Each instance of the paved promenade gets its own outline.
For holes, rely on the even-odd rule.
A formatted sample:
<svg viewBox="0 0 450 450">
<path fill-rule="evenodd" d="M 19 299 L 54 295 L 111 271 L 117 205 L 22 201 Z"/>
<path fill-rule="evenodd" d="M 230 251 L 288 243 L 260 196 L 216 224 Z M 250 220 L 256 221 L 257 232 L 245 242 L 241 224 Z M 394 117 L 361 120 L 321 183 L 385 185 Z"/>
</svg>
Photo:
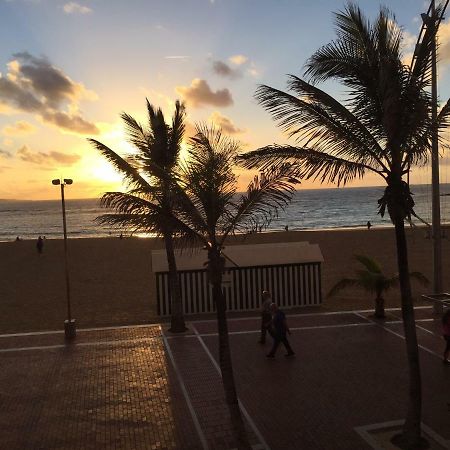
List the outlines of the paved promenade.
<svg viewBox="0 0 450 450">
<path fill-rule="evenodd" d="M 234 449 L 218 366 L 216 321 L 189 322 L 189 332 L 182 336 L 172 336 L 160 325 L 80 330 L 74 343 L 66 346 L 62 332 L 0 336 L 0 448 L 6 450 L 45 449 Z M 264 357 L 270 346 L 257 344 L 259 323 L 258 317 L 229 320 L 229 327 L 238 392 L 251 441 L 255 449 L 304 449 L 363 450 L 372 448 L 359 431 L 373 425 L 402 419 L 405 414 L 407 374 L 403 333 L 399 310 L 392 310 L 385 322 L 374 322 L 367 312 L 301 314 L 287 316 L 292 332 L 290 340 L 297 355 L 291 359 L 284 358 L 284 349 L 280 348 L 274 360 Z M 433 319 L 431 308 L 418 308 L 416 314 L 423 380 L 423 423 L 441 438 L 441 448 L 450 448 L 450 366 L 443 365 L 440 360 L 443 347 L 439 322 Z"/>
</svg>

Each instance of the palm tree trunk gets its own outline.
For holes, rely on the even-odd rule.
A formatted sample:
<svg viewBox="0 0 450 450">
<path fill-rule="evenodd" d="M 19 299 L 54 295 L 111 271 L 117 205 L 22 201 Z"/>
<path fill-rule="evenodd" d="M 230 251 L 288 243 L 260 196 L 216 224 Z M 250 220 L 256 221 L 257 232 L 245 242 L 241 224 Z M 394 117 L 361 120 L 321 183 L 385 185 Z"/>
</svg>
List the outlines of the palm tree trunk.
<svg viewBox="0 0 450 450">
<path fill-rule="evenodd" d="M 377 296 L 377 297 L 375 300 L 375 314 L 374 314 L 376 318 L 385 318 L 385 311 L 384 304 L 385 304 L 384 300 L 381 296 Z"/>
<path fill-rule="evenodd" d="M 219 251 L 209 251 L 209 271 L 210 281 L 213 285 L 213 299 L 216 305 L 219 340 L 219 360 L 226 401 L 229 410 L 231 422 L 236 443 L 238 449 L 247 450 L 251 450 L 251 446 L 248 439 L 238 402 L 231 357 L 226 312 L 226 306 L 221 284 L 223 263 Z"/>
<path fill-rule="evenodd" d="M 178 276 L 173 241 L 173 237 L 171 232 L 164 232 L 164 239 L 168 264 L 170 293 L 171 301 L 171 326 L 169 331 L 174 333 L 183 332 L 187 330 L 184 319 L 181 292 Z"/>
<path fill-rule="evenodd" d="M 407 413 L 406 419 L 403 428 L 403 433 L 393 439 L 393 442 L 400 447 L 408 450 L 425 448 L 424 446 L 426 442 L 421 436 L 421 420 L 422 406 L 421 377 L 418 346 L 415 323 L 414 309 L 412 299 L 408 264 L 407 245 L 403 219 L 399 218 L 394 220 L 396 237 L 397 253 L 401 297 L 402 315 L 408 363 L 409 375 L 409 395 Z"/>
</svg>

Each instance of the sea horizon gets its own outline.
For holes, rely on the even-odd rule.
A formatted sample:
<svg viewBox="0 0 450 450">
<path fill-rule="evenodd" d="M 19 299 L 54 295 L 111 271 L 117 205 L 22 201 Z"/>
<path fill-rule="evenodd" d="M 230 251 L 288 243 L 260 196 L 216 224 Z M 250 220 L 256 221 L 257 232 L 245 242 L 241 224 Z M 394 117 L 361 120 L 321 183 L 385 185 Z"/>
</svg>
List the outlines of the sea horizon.
<svg viewBox="0 0 450 450">
<path fill-rule="evenodd" d="M 290 204 L 275 217 L 265 231 L 284 231 L 287 225 L 289 230 L 318 230 L 365 227 L 369 221 L 375 227 L 388 227 L 392 225 L 387 213 L 383 219 L 378 213 L 378 200 L 383 194 L 384 186 L 373 186 L 369 187 L 338 187 L 315 189 L 297 189 Z M 35 239 L 40 235 L 50 239 L 57 239 L 62 237 L 61 199 L 39 200 L 20 200 L 0 199 L 0 241 L 13 241 L 18 237 L 26 240 Z M 69 238 L 85 238 L 119 236 L 121 232 L 126 236 L 131 234 L 120 228 L 100 226 L 94 221 L 96 217 L 107 212 L 99 203 L 99 197 L 83 199 L 66 199 L 67 230 Z M 431 223 L 431 189 L 429 184 L 411 185 L 416 204 L 415 211 L 425 222 Z M 441 184 L 441 215 L 443 224 L 450 222 L 450 184 Z M 141 233 L 133 233 L 139 237 L 152 237 Z M 414 219 L 416 225 L 421 223 Z"/>
</svg>

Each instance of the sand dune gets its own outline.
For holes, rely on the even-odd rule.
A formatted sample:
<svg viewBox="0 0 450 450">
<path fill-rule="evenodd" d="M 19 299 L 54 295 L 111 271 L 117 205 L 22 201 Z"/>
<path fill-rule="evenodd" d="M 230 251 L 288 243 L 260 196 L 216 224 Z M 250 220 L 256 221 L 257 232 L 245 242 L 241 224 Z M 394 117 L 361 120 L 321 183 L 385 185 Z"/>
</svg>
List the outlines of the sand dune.
<svg viewBox="0 0 450 450">
<path fill-rule="evenodd" d="M 101 239 L 69 239 L 71 286 L 73 315 L 77 320 L 79 327 L 145 323 L 157 320 L 155 302 L 155 279 L 151 266 L 151 249 L 162 248 L 161 240 L 154 239 L 124 238 L 105 238 Z M 66 316 L 66 303 L 62 240 L 46 240 L 43 255 L 38 255 L 34 241 L 23 241 L 0 244 L 0 268 L 1 272 L 0 293 L 0 333 L 37 330 L 60 329 Z M 376 258 L 389 274 L 396 272 L 395 239 L 393 229 L 373 229 L 369 230 L 363 229 L 263 233 L 233 237 L 229 244 L 305 241 L 319 244 L 325 260 L 323 267 L 323 293 L 326 294 L 331 286 L 342 277 L 351 275 L 357 265 L 353 258 L 353 254 L 365 254 Z M 420 270 L 431 280 L 432 260 L 431 241 L 425 237 L 425 229 L 407 229 L 410 263 L 410 270 Z M 356 290 L 343 293 L 340 297 L 325 300 L 322 309 L 329 310 L 372 307 L 372 301 L 362 292 Z M 443 244 L 444 287 L 447 292 L 450 288 L 450 241 L 444 238 Z M 398 292 L 393 290 L 387 298 L 387 306 L 398 306 Z M 416 298 L 430 289 L 413 285 L 413 293 Z"/>
</svg>

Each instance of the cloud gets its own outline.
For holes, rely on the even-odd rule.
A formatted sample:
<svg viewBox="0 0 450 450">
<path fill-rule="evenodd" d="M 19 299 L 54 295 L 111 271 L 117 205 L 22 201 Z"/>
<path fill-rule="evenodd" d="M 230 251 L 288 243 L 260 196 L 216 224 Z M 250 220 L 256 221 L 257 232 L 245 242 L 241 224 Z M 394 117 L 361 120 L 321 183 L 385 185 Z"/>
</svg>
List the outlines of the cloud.
<svg viewBox="0 0 450 450">
<path fill-rule="evenodd" d="M 33 125 L 25 121 L 17 121 L 16 123 L 9 125 L 5 126 L 2 131 L 4 135 L 12 136 L 19 135 L 28 134 L 32 133 L 36 131 L 36 127 Z"/>
<path fill-rule="evenodd" d="M 66 101 L 74 103 L 84 98 L 91 99 L 96 99 L 96 94 L 86 89 L 82 83 L 77 83 L 72 80 L 60 69 L 54 66 L 45 58 L 41 58 L 35 57 L 27 52 L 23 52 L 12 55 L 16 59 L 9 63 L 10 75 L 16 82 L 16 84 L 32 89 L 35 94 L 42 97 L 47 105 L 53 107 L 57 107 Z"/>
<path fill-rule="evenodd" d="M 231 68 L 229 65 L 222 61 L 216 60 L 217 61 L 213 61 L 213 69 L 214 73 L 220 76 L 227 77 L 232 79 L 237 78 L 242 76 L 242 74 L 239 70 Z"/>
<path fill-rule="evenodd" d="M 233 101 L 231 93 L 227 88 L 213 92 L 206 80 L 200 79 L 193 79 L 190 87 L 180 86 L 176 86 L 176 92 L 183 97 L 185 101 L 193 107 L 201 107 L 206 105 L 210 105 L 218 107 L 224 107 L 232 105 Z"/>
<path fill-rule="evenodd" d="M 7 151 L 0 148 L 0 157 L 3 158 L 10 158 L 12 156 L 10 152 Z"/>
<path fill-rule="evenodd" d="M 51 151 L 47 153 L 43 152 L 38 152 L 31 150 L 26 144 L 16 151 L 16 156 L 20 158 L 23 161 L 28 162 L 39 165 L 44 165 L 57 163 L 62 165 L 69 166 L 75 163 L 80 160 L 80 156 L 76 154 L 66 154 L 61 152 L 55 151 Z"/>
<path fill-rule="evenodd" d="M 92 12 L 92 9 L 86 6 L 81 5 L 75 2 L 67 2 L 63 7 L 64 12 L 67 14 L 88 14 Z"/>
<path fill-rule="evenodd" d="M 184 55 L 168 55 L 170 56 L 165 56 L 164 59 L 173 60 L 186 60 L 190 59 L 190 56 Z"/>
<path fill-rule="evenodd" d="M 210 116 L 209 120 L 222 129 L 225 133 L 230 134 L 236 134 L 243 133 L 246 131 L 243 129 L 241 129 L 236 126 L 232 121 L 232 120 L 227 117 L 222 115 L 217 111 L 216 111 Z"/>
<path fill-rule="evenodd" d="M 248 57 L 244 56 L 246 55 L 239 54 L 238 55 L 234 55 L 229 58 L 229 61 L 234 64 L 236 65 L 240 65 L 244 64 L 248 61 Z"/>
<path fill-rule="evenodd" d="M 59 111 L 47 111 L 42 114 L 43 120 L 56 126 L 63 129 L 81 134 L 98 134 L 99 132 L 98 127 L 94 124 L 84 119 L 79 115 L 74 114 L 74 115 Z"/>
<path fill-rule="evenodd" d="M 260 72 L 259 70 L 253 62 L 252 62 L 250 66 L 247 71 L 249 75 L 256 78 L 256 77 L 260 76 Z"/>
<path fill-rule="evenodd" d="M 35 114 L 45 122 L 50 123 L 64 129 L 81 133 L 97 134 L 98 130 L 95 124 L 81 117 L 79 113 L 65 112 L 65 108 L 71 111 L 77 111 L 79 102 L 84 99 L 93 100 L 97 98 L 95 93 L 85 88 L 84 84 L 75 82 L 60 69 L 54 66 L 45 57 L 36 57 L 26 52 L 14 54 L 14 59 L 8 63 L 8 72 L 5 77 L 0 74 L 0 109 L 2 105 L 23 112 Z"/>
<path fill-rule="evenodd" d="M 8 159 L 12 157 L 11 153 L 7 151 L 0 148 L 0 162 L 5 159 Z M 0 164 L 0 173 L 4 172 L 6 170 L 11 168 L 11 167 L 4 165 Z"/>
</svg>

